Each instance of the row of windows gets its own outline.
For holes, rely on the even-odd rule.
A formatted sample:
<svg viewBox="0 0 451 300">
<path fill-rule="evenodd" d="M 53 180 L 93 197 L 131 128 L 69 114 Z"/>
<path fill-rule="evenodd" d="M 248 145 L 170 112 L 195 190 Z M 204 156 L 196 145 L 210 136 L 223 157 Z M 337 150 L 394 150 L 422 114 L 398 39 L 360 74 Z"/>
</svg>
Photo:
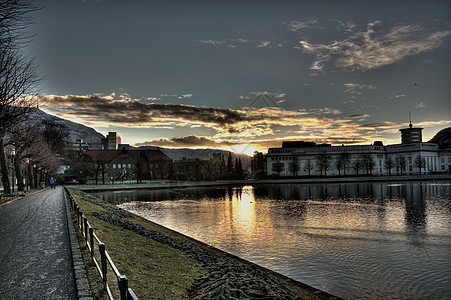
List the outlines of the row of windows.
<svg viewBox="0 0 451 300">
<path fill-rule="evenodd" d="M 113 169 L 127 169 L 125 168 L 131 169 L 132 167 L 132 165 L 130 164 L 114 164 L 112 165 Z"/>
</svg>

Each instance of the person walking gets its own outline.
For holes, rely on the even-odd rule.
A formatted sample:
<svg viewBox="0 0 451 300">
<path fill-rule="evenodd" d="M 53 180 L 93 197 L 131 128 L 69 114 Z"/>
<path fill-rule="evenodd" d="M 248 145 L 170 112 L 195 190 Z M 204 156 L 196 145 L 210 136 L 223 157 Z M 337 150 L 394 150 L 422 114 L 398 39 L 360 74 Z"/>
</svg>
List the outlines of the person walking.
<svg viewBox="0 0 451 300">
<path fill-rule="evenodd" d="M 51 189 L 55 189 L 55 181 L 52 176 L 49 181 Z"/>
</svg>

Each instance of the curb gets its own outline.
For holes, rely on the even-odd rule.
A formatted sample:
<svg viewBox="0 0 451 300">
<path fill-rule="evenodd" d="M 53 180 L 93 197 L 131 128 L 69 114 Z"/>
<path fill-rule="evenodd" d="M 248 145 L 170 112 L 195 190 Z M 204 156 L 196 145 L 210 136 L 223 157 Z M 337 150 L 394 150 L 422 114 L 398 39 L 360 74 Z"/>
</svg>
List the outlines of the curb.
<svg viewBox="0 0 451 300">
<path fill-rule="evenodd" d="M 71 248 L 73 268 L 76 288 L 77 289 L 78 299 L 83 300 L 92 300 L 94 299 L 92 295 L 87 277 L 87 274 L 82 257 L 79 247 L 77 238 L 75 232 L 73 221 L 64 189 L 62 189 L 66 210 L 69 240 Z"/>
</svg>

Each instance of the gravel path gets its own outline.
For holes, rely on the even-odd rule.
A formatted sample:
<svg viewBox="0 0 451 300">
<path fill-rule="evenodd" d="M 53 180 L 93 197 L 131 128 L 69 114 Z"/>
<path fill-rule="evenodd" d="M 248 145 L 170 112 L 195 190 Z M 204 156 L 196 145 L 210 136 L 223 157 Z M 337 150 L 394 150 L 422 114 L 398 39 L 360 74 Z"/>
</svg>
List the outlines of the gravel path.
<svg viewBox="0 0 451 300">
<path fill-rule="evenodd" d="M 65 206 L 62 186 L 55 189 L 51 189 L 21 198 L 8 204 L 0 206 L 0 299 L 77 299 L 68 232 Z"/>
</svg>

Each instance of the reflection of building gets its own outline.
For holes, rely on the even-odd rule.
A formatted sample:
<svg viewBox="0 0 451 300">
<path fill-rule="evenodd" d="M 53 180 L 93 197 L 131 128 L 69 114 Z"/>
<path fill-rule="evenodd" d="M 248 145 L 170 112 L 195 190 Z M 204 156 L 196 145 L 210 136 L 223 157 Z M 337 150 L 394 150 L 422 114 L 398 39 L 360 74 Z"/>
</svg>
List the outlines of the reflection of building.
<svg viewBox="0 0 451 300">
<path fill-rule="evenodd" d="M 266 157 L 266 174 L 284 176 L 317 176 L 369 175 L 395 175 L 426 174 L 451 172 L 451 149 L 440 149 L 436 143 L 422 143 L 422 128 L 415 128 L 409 123 L 409 128 L 401 129 L 401 144 L 389 145 L 385 146 L 380 142 L 375 142 L 371 145 L 339 146 L 332 146 L 328 144 L 318 145 L 312 142 L 294 141 L 284 142 L 281 148 L 269 148 Z"/>
<path fill-rule="evenodd" d="M 106 138 L 102 138 L 102 141 L 101 141 L 103 149 L 106 150 L 116 150 L 118 146 L 121 142 L 121 139 L 119 135 L 115 132 L 109 132 Z"/>
</svg>

